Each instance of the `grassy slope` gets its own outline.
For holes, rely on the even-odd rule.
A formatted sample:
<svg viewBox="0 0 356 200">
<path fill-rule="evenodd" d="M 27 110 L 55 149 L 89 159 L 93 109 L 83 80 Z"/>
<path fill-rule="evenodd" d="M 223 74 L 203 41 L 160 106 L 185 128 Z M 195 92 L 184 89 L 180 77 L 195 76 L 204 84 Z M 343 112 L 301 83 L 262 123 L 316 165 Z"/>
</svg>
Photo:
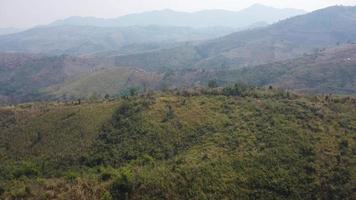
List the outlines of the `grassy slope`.
<svg viewBox="0 0 356 200">
<path fill-rule="evenodd" d="M 132 99 L 125 103 L 111 116 L 118 103 L 89 104 L 74 106 L 49 106 L 43 111 L 36 112 L 29 108 L 17 109 L 17 123 L 10 117 L 15 109 L 2 109 L 1 128 L 1 144 L 1 155 L 7 155 L 10 160 L 17 157 L 22 161 L 23 156 L 32 160 L 36 157 L 48 157 L 62 163 L 70 162 L 79 174 L 66 174 L 54 177 L 50 175 L 42 175 L 41 169 L 37 176 L 47 179 L 19 178 L 4 182 L 5 196 L 9 197 L 19 195 L 29 198 L 39 193 L 55 196 L 60 199 L 68 199 L 68 195 L 80 198 L 96 199 L 100 196 L 109 195 L 104 190 L 109 190 L 112 195 L 129 195 L 131 199 L 273 199 L 351 198 L 355 177 L 355 158 L 356 108 L 354 99 L 314 97 L 300 97 L 275 91 L 253 91 L 245 97 L 238 97 L 219 95 L 201 95 L 195 96 L 164 94 Z M 44 136 L 32 149 L 30 141 L 36 141 L 38 131 L 43 131 Z M 94 167 L 78 170 L 76 166 L 90 166 Z M 97 166 L 99 162 L 115 168 Z M 81 138 L 81 130 L 86 134 Z M 80 164 L 82 159 L 85 164 Z"/>
<path fill-rule="evenodd" d="M 86 98 L 90 97 L 94 94 L 103 97 L 107 94 L 113 96 L 119 95 L 121 93 L 130 88 L 138 88 L 142 89 L 146 86 L 146 89 L 152 89 L 156 87 L 158 83 L 161 78 L 159 73 L 149 73 L 142 70 L 135 69 L 131 68 L 117 68 L 113 69 L 106 69 L 87 74 L 84 74 L 74 80 L 68 81 L 62 84 L 50 87 L 43 90 L 46 94 L 54 96 L 58 98 L 63 96 L 79 98 Z"/>
<path fill-rule="evenodd" d="M 1 116 L 1 148 L 4 155 L 3 159 L 12 158 L 21 160 L 26 159 L 41 159 L 60 160 L 67 159 L 69 160 L 76 159 L 85 154 L 94 140 L 102 125 L 106 120 L 110 119 L 113 112 L 118 103 L 106 103 L 104 104 L 96 104 L 70 105 L 66 106 L 62 105 L 30 104 L 10 109 L 5 108 L 0 110 Z"/>
<path fill-rule="evenodd" d="M 63 84 L 57 88 L 59 86 L 55 86 L 48 89 L 51 95 L 59 96 L 66 95 L 74 97 L 88 97 L 94 93 L 101 94 L 117 94 L 120 90 L 124 89 L 126 84 L 129 77 L 133 70 L 125 69 L 116 69 L 114 70 L 101 70 L 97 72 L 86 75 L 83 75 L 77 79 Z"/>
</svg>

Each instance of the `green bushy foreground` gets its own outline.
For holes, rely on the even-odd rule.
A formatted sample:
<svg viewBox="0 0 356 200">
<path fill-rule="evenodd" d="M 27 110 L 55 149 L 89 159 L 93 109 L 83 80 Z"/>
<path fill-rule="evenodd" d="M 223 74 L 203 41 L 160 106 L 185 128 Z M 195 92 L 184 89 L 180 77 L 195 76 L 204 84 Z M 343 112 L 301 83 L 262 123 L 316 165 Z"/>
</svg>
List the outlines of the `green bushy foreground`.
<svg viewBox="0 0 356 200">
<path fill-rule="evenodd" d="M 302 96 L 272 89 L 257 89 L 238 85 L 224 89 L 207 89 L 149 94 L 120 100 L 72 105 L 58 104 L 32 104 L 0 109 L 0 199 L 187 199 L 355 199 L 356 171 L 356 99 L 348 97 L 324 96 Z"/>
</svg>

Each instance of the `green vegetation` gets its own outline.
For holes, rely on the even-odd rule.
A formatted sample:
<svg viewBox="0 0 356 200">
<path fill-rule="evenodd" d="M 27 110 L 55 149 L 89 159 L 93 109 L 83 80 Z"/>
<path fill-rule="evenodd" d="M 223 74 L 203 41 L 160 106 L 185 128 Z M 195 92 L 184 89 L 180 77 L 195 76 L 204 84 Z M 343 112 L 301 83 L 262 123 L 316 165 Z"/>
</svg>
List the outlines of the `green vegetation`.
<svg viewBox="0 0 356 200">
<path fill-rule="evenodd" d="M 30 104 L 0 109 L 0 191 L 4 199 L 260 199 L 355 199 L 356 162 L 355 158 L 356 110 L 356 99 L 348 97 L 326 96 L 302 96 L 274 89 L 259 89 L 239 84 L 230 87 L 175 91 L 127 97 L 121 100 L 76 104 Z"/>
<path fill-rule="evenodd" d="M 83 75 L 77 79 L 72 81 L 68 81 L 58 88 L 58 86 L 55 86 L 46 90 L 49 93 L 54 96 L 61 97 L 66 96 L 78 98 L 79 97 L 83 98 L 87 98 L 95 94 L 102 95 L 107 94 L 114 95 L 118 95 L 120 91 L 124 90 L 127 86 L 128 79 L 132 76 L 134 70 L 127 69 L 123 69 L 119 68 L 120 69 L 108 70 L 101 70 L 97 72 L 92 73 Z"/>
</svg>

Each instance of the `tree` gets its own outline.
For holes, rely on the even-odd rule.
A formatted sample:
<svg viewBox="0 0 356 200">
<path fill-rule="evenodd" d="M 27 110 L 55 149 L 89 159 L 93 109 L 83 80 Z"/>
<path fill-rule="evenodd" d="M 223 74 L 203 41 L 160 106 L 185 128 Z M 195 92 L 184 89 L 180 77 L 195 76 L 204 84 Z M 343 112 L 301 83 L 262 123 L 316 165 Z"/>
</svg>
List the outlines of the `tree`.
<svg viewBox="0 0 356 200">
<path fill-rule="evenodd" d="M 123 200 L 127 200 L 130 199 L 130 194 L 132 193 L 133 189 L 133 175 L 130 169 L 126 168 L 121 169 L 121 170 L 119 178 L 116 179 L 113 183 L 110 188 L 110 192 L 113 199 Z"/>
<path fill-rule="evenodd" d="M 208 87 L 210 88 L 214 88 L 218 87 L 218 84 L 216 80 L 210 80 L 208 83 Z"/>
<path fill-rule="evenodd" d="M 173 109 L 171 105 L 167 105 L 166 108 L 165 119 L 164 117 L 163 122 L 165 122 L 173 118 L 174 118 L 174 113 Z"/>
<path fill-rule="evenodd" d="M 92 101 L 93 102 L 98 100 L 98 94 L 96 92 L 92 93 L 92 95 L 90 97 L 90 101 Z"/>
<path fill-rule="evenodd" d="M 138 89 L 133 87 L 134 88 L 130 88 L 129 91 L 130 96 L 136 96 L 138 92 Z"/>
</svg>

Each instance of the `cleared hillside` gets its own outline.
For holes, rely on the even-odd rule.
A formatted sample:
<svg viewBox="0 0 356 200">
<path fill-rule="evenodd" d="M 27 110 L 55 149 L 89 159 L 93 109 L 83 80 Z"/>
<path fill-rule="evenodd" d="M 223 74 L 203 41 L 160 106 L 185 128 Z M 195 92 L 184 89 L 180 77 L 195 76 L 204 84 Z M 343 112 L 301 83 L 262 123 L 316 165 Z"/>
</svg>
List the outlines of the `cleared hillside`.
<svg viewBox="0 0 356 200">
<path fill-rule="evenodd" d="M 131 88 L 135 88 L 142 91 L 147 90 L 153 90 L 159 88 L 159 82 L 161 79 L 161 75 L 157 73 L 149 73 L 139 69 L 123 68 L 116 68 L 114 69 L 106 69 L 87 74 L 84 74 L 73 80 L 64 83 L 59 85 L 55 85 L 48 88 L 42 90 L 43 93 L 48 94 L 56 98 L 60 98 L 66 96 L 69 98 L 88 98 L 96 95 L 99 99 L 106 95 L 115 96 L 119 95 L 123 93 Z"/>
</svg>

